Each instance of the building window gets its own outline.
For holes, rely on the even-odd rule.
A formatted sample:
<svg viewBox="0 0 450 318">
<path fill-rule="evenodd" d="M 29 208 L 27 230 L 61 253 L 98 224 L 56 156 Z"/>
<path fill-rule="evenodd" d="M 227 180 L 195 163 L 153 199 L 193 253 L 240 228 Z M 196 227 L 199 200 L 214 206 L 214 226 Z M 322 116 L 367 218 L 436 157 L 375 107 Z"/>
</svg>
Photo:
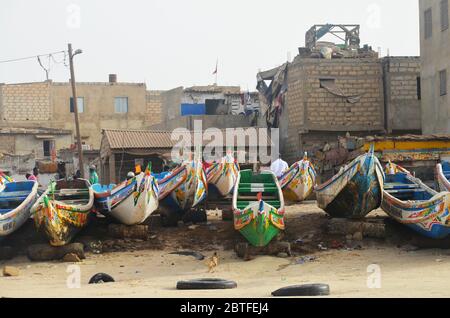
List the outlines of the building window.
<svg viewBox="0 0 450 318">
<path fill-rule="evenodd" d="M 78 113 L 83 113 L 84 111 L 84 97 L 77 97 L 77 103 Z M 70 97 L 70 112 L 73 113 L 74 113 L 74 108 L 73 97 Z"/>
<path fill-rule="evenodd" d="M 449 27 L 449 23 L 448 4 L 448 0 L 441 0 L 440 6 L 441 14 L 441 30 L 444 31 L 448 29 Z"/>
<path fill-rule="evenodd" d="M 424 25 L 425 39 L 433 37 L 432 36 L 432 8 L 428 9 L 424 12 Z"/>
<path fill-rule="evenodd" d="M 54 140 L 44 140 L 43 143 L 43 149 L 44 157 L 50 157 L 52 156 L 52 152 L 54 152 Z"/>
<path fill-rule="evenodd" d="M 127 113 L 128 111 L 128 97 L 116 97 L 115 100 L 115 113 Z"/>
<path fill-rule="evenodd" d="M 447 94 L 447 74 L 446 70 L 443 70 L 439 72 L 440 86 L 440 96 L 443 96 Z"/>
<path fill-rule="evenodd" d="M 421 100 L 421 77 L 417 77 L 417 99 L 420 100 Z"/>
</svg>

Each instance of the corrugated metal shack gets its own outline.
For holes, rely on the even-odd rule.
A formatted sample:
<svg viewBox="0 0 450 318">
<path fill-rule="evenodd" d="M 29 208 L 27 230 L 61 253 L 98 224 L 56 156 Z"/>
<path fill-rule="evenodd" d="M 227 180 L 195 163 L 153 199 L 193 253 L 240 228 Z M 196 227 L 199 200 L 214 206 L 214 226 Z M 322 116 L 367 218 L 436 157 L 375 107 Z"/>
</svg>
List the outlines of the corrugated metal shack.
<svg viewBox="0 0 450 318">
<path fill-rule="evenodd" d="M 102 138 L 100 152 L 100 174 L 101 182 L 105 184 L 110 183 L 116 183 L 125 179 L 128 172 L 134 170 L 136 165 L 140 164 L 144 169 L 151 160 L 153 171 L 161 173 L 171 162 L 172 150 L 182 154 L 186 147 L 180 144 L 180 140 L 176 139 L 172 140 L 172 132 L 165 131 L 105 129 L 102 133 Z M 234 135 L 234 139 L 231 147 L 235 153 L 245 153 L 245 162 L 240 162 L 243 167 L 249 167 L 250 158 L 249 153 L 261 154 L 270 156 L 272 152 L 272 142 L 268 134 L 266 129 L 260 129 L 256 135 L 257 141 L 251 140 L 249 136 L 244 134 L 240 136 Z M 194 151 L 194 143 L 195 137 L 193 132 L 186 131 L 189 135 L 191 147 L 188 151 Z M 201 141 L 203 147 L 207 146 L 211 141 L 204 135 Z M 238 138 L 244 137 L 244 145 L 238 145 Z M 223 156 L 229 148 L 227 144 L 223 144 Z M 223 136 L 226 136 L 226 132 L 222 129 Z M 262 147 L 266 147 L 264 151 L 260 151 Z"/>
</svg>

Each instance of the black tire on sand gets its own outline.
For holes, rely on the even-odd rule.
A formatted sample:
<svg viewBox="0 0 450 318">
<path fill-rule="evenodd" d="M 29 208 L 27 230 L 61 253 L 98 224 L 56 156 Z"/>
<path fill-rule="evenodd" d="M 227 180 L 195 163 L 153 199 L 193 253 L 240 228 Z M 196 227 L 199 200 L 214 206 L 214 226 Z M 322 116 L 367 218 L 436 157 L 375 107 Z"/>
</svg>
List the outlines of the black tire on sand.
<svg viewBox="0 0 450 318">
<path fill-rule="evenodd" d="M 237 282 L 220 279 L 195 279 L 193 280 L 185 281 L 181 281 L 177 282 L 176 288 L 180 290 L 196 290 L 217 289 L 230 289 L 237 288 Z"/>
<path fill-rule="evenodd" d="M 309 284 L 307 285 L 302 285 L 290 286 L 282 288 L 272 292 L 272 296 L 279 297 L 296 297 L 325 296 L 330 295 L 330 290 L 329 285 L 325 284 Z"/>
</svg>

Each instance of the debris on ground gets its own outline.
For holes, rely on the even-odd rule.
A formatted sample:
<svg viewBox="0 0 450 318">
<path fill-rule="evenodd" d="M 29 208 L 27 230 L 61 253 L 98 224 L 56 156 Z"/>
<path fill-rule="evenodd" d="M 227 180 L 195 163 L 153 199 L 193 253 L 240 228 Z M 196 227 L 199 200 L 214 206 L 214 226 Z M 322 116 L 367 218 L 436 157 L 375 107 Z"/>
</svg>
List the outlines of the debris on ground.
<svg viewBox="0 0 450 318">
<path fill-rule="evenodd" d="M 173 255 L 189 256 L 193 256 L 196 260 L 204 260 L 205 258 L 206 257 L 202 254 L 198 252 L 194 251 L 178 251 L 176 252 L 172 252 L 168 254 Z"/>
<path fill-rule="evenodd" d="M 15 277 L 20 275 L 20 271 L 17 267 L 9 266 L 5 266 L 3 269 L 3 276 L 6 277 Z"/>
<path fill-rule="evenodd" d="M 77 254 L 73 253 L 68 253 L 70 254 L 66 254 L 63 258 L 62 261 L 65 262 L 71 262 L 75 263 L 77 262 L 81 262 L 81 260 L 78 256 Z"/>
<path fill-rule="evenodd" d="M 318 249 L 324 251 L 328 250 L 328 249 L 324 243 L 322 242 L 318 244 Z"/>
<path fill-rule="evenodd" d="M 303 256 L 294 260 L 295 265 L 300 265 L 311 262 L 315 262 L 318 258 L 315 256 Z"/>
</svg>

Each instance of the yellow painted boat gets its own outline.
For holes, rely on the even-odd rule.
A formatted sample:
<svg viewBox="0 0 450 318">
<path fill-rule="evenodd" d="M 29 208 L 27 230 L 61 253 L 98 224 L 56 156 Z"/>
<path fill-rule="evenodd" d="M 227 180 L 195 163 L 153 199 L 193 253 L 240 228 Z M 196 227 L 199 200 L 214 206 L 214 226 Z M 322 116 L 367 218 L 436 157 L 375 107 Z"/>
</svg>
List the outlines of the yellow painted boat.
<svg viewBox="0 0 450 318">
<path fill-rule="evenodd" d="M 94 203 L 94 193 L 88 181 L 83 179 L 77 179 L 75 180 L 62 180 L 51 182 L 47 189 L 44 193 L 31 208 L 31 212 L 34 217 L 36 227 L 46 235 L 49 241 L 52 246 L 62 246 L 71 242 L 78 232 L 88 224 L 88 217 Z"/>
</svg>

